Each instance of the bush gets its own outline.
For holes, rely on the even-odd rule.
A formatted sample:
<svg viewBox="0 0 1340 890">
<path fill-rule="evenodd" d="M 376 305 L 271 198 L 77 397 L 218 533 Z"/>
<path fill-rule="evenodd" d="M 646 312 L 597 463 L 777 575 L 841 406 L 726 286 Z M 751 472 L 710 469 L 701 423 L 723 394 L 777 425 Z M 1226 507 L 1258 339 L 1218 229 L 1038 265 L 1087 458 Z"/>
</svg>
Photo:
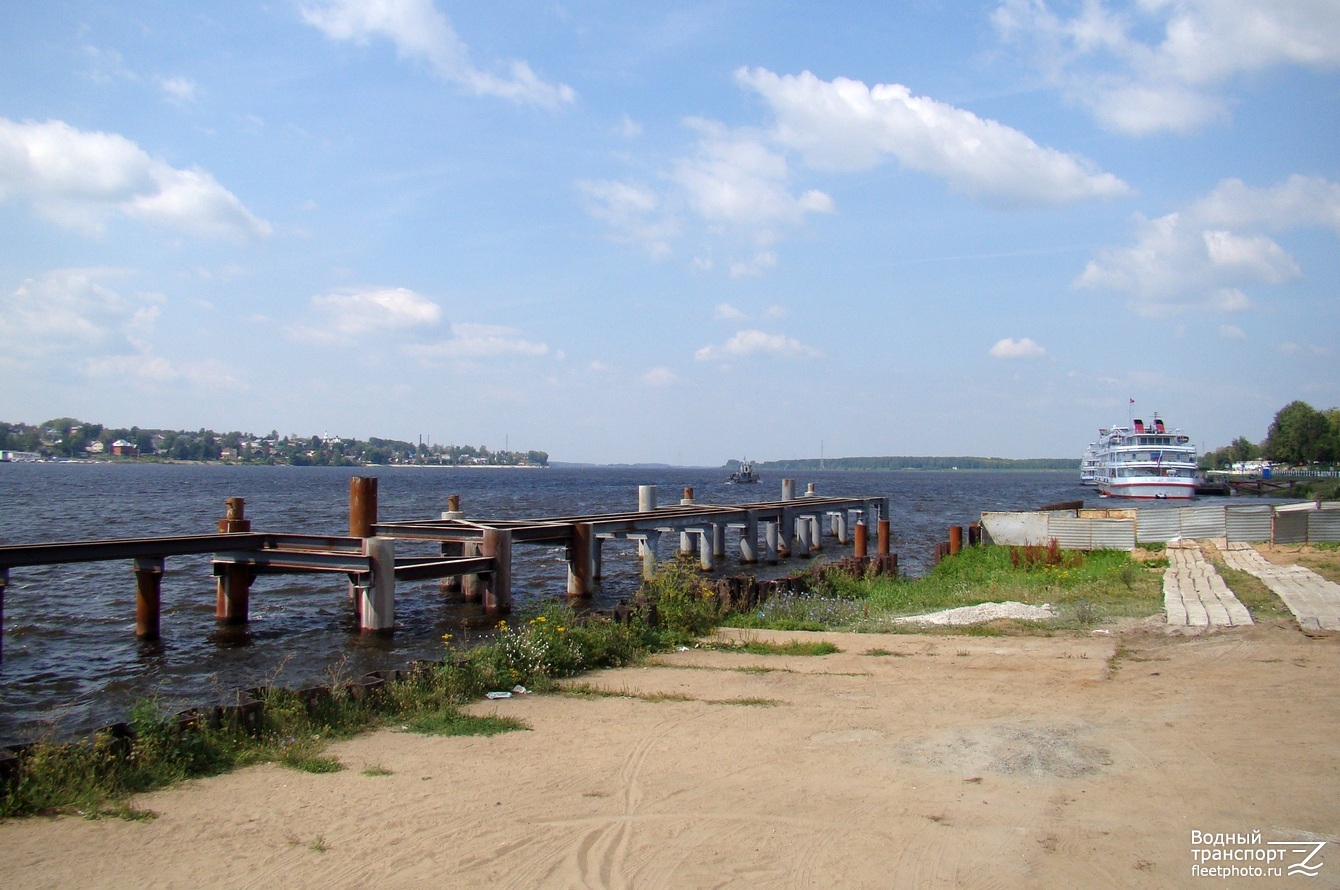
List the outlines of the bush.
<svg viewBox="0 0 1340 890">
<path fill-rule="evenodd" d="M 677 559 L 660 565 L 652 579 L 643 584 L 642 593 L 655 610 L 658 627 L 667 642 L 680 642 L 707 634 L 716 626 L 720 617 L 717 597 L 702 579 L 695 564 L 690 559 Z"/>
</svg>

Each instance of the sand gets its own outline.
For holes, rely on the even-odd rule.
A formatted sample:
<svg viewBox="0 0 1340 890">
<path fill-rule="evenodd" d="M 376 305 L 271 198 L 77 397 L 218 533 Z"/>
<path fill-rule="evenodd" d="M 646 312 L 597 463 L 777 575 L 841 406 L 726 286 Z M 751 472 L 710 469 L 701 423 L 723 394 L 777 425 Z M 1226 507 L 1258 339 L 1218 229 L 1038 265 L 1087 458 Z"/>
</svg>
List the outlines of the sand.
<svg viewBox="0 0 1340 890">
<path fill-rule="evenodd" d="M 150 822 L 35 818 L 0 824 L 0 859 L 7 888 L 163 886 L 284 887 L 1070 887 L 1272 886 L 1270 879 L 1237 882 L 1192 877 L 1191 831 L 1261 833 L 1264 840 L 1340 840 L 1340 638 L 1307 638 L 1287 621 L 1185 637 L 1148 624 L 1113 635 L 1038 637 L 752 633 L 757 639 L 827 639 L 844 651 L 824 657 L 776 657 L 697 649 L 661 657 L 652 665 L 590 674 L 581 681 L 637 697 L 521 696 L 472 706 L 472 711 L 520 716 L 532 729 L 489 738 L 436 738 L 385 730 L 333 746 L 347 771 L 311 776 L 267 764 L 135 799 L 159 816 Z M 1315 886 L 1340 887 L 1340 847 L 1329 845 Z M 391 775 L 363 775 L 370 764 L 390 770 Z"/>
</svg>

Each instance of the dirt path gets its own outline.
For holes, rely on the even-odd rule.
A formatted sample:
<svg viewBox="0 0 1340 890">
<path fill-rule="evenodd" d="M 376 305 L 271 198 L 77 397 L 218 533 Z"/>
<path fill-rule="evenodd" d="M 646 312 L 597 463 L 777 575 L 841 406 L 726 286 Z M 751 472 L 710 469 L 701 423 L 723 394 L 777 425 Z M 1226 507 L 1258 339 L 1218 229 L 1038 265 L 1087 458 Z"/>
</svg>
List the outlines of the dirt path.
<svg viewBox="0 0 1340 890">
<path fill-rule="evenodd" d="M 265 765 L 136 800 L 160 815 L 150 822 L 33 819 L 0 825 L 5 887 L 67 886 L 394 887 L 1103 887 L 1206 886 L 1192 875 L 1191 831 L 1261 833 L 1264 840 L 1340 840 L 1340 707 L 1340 638 L 1310 639 L 1282 621 L 1187 638 L 1151 626 L 1115 636 L 1053 638 L 755 633 L 759 639 L 830 639 L 845 651 L 816 659 L 695 650 L 660 657 L 653 665 L 594 674 L 581 679 L 619 696 L 531 696 L 475 706 L 476 711 L 522 716 L 533 730 L 488 738 L 434 738 L 387 730 L 333 748 L 349 770 L 314 776 Z M 1340 887 L 1340 849 L 1328 844 L 1316 886 Z M 389 769 L 391 775 L 362 775 L 369 764 Z"/>
</svg>

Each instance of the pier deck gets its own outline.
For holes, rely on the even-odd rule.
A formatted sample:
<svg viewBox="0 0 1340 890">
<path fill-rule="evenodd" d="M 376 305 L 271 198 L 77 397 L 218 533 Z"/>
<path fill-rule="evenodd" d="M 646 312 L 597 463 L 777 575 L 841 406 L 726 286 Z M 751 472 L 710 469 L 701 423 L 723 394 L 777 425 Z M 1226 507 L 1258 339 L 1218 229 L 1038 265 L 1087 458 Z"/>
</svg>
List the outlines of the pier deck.
<svg viewBox="0 0 1340 890">
<path fill-rule="evenodd" d="M 498 613 L 510 612 L 513 549 L 521 544 L 566 547 L 569 597 L 588 598 L 601 575 L 602 551 L 607 542 L 636 540 L 646 578 L 655 572 L 662 535 L 680 532 L 679 554 L 696 555 L 704 572 L 716 568 L 727 555 L 727 530 L 739 530 L 739 560 L 746 564 L 808 557 L 822 550 L 825 535 L 844 545 L 852 538 L 863 557 L 868 525 L 879 524 L 879 554 L 888 551 L 888 498 L 818 496 L 812 484 L 805 496 L 795 497 L 793 480 L 784 480 L 782 500 L 734 505 L 699 504 L 687 488 L 678 504 L 657 507 L 655 486 L 641 487 L 638 511 L 532 519 L 466 519 L 454 494 L 439 519 L 378 522 L 376 478 L 356 477 L 350 480 L 350 535 L 340 537 L 253 532 L 241 498 L 229 498 L 216 534 L 23 544 L 0 546 L 0 658 L 3 654 L 3 605 L 11 570 L 40 565 L 129 560 L 136 578 L 136 635 L 152 641 L 160 637 L 161 583 L 167 557 L 210 554 L 217 583 L 216 619 L 223 624 L 247 624 L 251 582 L 260 574 L 344 574 L 360 630 L 389 633 L 395 625 L 395 584 L 440 578 L 444 590 L 460 591 L 466 600 Z M 440 556 L 396 556 L 397 541 L 439 544 Z"/>
</svg>

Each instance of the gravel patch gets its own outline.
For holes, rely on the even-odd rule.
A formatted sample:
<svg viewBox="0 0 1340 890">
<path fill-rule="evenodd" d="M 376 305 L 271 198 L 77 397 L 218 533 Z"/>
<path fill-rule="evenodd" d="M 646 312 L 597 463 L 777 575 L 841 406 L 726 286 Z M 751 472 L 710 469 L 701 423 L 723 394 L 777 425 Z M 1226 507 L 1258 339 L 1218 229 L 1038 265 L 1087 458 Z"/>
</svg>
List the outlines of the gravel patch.
<svg viewBox="0 0 1340 890">
<path fill-rule="evenodd" d="M 1000 603 L 986 603 L 973 606 L 956 608 L 922 615 L 901 617 L 894 619 L 895 623 L 935 625 L 967 625 L 987 622 L 999 619 L 1011 619 L 1031 621 L 1042 621 L 1054 619 L 1058 615 L 1050 604 L 1036 606 L 1012 601 Z"/>
</svg>

